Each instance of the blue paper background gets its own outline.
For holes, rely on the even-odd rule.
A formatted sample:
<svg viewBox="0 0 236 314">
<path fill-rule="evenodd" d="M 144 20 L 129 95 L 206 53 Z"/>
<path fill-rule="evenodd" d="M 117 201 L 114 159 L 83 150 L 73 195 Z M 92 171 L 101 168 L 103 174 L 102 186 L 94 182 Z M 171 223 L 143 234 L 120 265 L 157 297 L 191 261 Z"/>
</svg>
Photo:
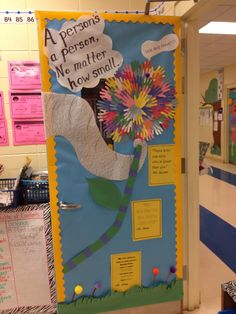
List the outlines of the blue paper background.
<svg viewBox="0 0 236 314">
<path fill-rule="evenodd" d="M 153 278 L 152 267 L 160 268 L 159 280 L 166 280 L 170 266 L 176 265 L 175 220 L 175 185 L 148 187 L 148 159 L 138 175 L 133 195 L 131 200 L 162 199 L 163 238 L 136 242 L 132 242 L 132 225 L 131 208 L 130 206 L 123 225 L 119 233 L 102 249 L 65 275 L 66 300 L 70 301 L 73 294 L 73 288 L 79 283 L 84 287 L 84 295 L 90 295 L 96 281 L 101 281 L 102 287 L 95 295 L 103 295 L 110 290 L 110 254 L 138 251 L 142 251 L 142 286 L 151 286 Z M 114 221 L 117 213 L 102 208 L 94 203 L 90 197 L 86 178 L 94 176 L 82 167 L 71 145 L 64 137 L 56 136 L 56 149 L 59 201 L 72 202 L 81 204 L 81 209 L 71 212 L 60 212 L 61 234 L 63 257 L 64 263 L 73 256 L 95 241 Z M 147 24 L 116 22 L 106 22 L 105 33 L 113 39 L 113 49 L 120 51 L 124 59 L 124 65 L 136 60 L 144 63 L 145 59 L 141 53 L 141 44 L 147 40 L 159 40 L 164 36 L 173 32 L 173 26 L 168 24 Z M 161 66 L 165 68 L 166 76 L 170 79 L 174 79 L 174 52 L 164 52 L 152 58 L 153 67 Z M 174 144 L 174 128 L 172 123 L 169 129 L 147 144 Z M 57 83 L 54 71 L 50 71 L 52 87 L 51 91 L 59 93 L 72 93 Z M 132 142 L 127 141 L 116 145 L 114 150 L 128 154 L 133 152 Z M 59 30 L 65 21 L 52 20 L 48 22 L 48 27 Z M 122 192 L 126 182 L 119 182 L 115 182 Z"/>
</svg>

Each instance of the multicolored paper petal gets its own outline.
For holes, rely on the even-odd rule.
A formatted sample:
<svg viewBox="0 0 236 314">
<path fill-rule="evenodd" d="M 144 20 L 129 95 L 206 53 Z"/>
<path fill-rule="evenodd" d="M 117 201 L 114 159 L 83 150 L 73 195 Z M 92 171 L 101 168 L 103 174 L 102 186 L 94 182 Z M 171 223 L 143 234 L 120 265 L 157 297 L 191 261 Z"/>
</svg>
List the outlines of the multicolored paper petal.
<svg viewBox="0 0 236 314">
<path fill-rule="evenodd" d="M 125 136 L 129 136 L 132 140 L 139 139 L 148 141 L 160 134 L 169 127 L 170 121 L 175 116 L 176 100 L 176 92 L 174 82 L 169 81 L 165 75 L 165 71 L 163 67 L 154 68 L 149 60 L 143 63 L 134 62 L 125 66 L 124 68 L 118 71 L 114 77 L 107 79 L 105 88 L 101 90 L 100 95 L 101 99 L 98 103 L 99 111 L 99 120 L 105 124 L 105 131 L 115 141 L 119 142 Z"/>
</svg>

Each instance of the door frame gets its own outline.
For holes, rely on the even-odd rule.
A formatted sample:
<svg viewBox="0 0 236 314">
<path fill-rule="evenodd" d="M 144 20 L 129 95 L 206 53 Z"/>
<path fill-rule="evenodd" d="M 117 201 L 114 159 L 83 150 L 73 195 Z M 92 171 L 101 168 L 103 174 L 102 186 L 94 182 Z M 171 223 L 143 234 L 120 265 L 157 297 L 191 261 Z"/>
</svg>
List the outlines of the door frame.
<svg viewBox="0 0 236 314">
<path fill-rule="evenodd" d="M 223 3 L 224 0 L 201 0 L 181 17 L 183 28 L 183 41 L 185 47 L 183 55 L 183 82 L 184 89 L 183 93 L 182 114 L 182 132 L 181 136 L 182 144 L 182 156 L 185 160 L 185 171 L 182 177 L 183 195 L 183 238 L 184 254 L 183 258 L 184 262 L 184 291 L 183 308 L 189 310 L 193 310 L 200 307 L 200 260 L 199 255 L 200 233 L 199 202 L 199 120 L 200 88 L 200 57 L 199 36 L 198 32 L 199 28 L 199 22 L 204 15 L 205 19 L 210 21 L 210 14 L 218 5 Z M 227 127 L 224 127 L 224 135 Z"/>
<path fill-rule="evenodd" d="M 181 17 L 184 27 L 185 54 L 184 55 L 184 69 L 183 73 L 184 83 L 183 121 L 182 132 L 182 155 L 186 160 L 186 171 L 183 177 L 183 197 L 184 255 L 184 293 L 183 308 L 189 310 L 193 310 L 200 307 L 200 254 L 199 250 L 200 240 L 199 185 L 199 120 L 200 88 L 200 57 L 199 36 L 198 32 L 199 28 L 199 22 L 203 16 L 209 17 L 209 13 L 219 4 L 224 0 L 201 0 Z"/>
<path fill-rule="evenodd" d="M 198 23 L 197 19 L 190 20 L 183 20 L 184 30 L 185 51 L 184 56 L 183 76 L 184 80 L 184 102 L 182 108 L 183 115 L 182 118 L 183 123 L 182 128 L 182 155 L 185 159 L 185 174 L 183 174 L 183 224 L 184 228 L 183 232 L 184 236 L 184 293 L 183 308 L 189 310 L 194 310 L 200 306 L 200 291 L 199 268 L 199 241 L 200 237 L 199 202 L 199 121 L 198 117 L 199 113 L 199 109 L 197 105 L 200 101 L 200 65 L 199 50 Z"/>
</svg>

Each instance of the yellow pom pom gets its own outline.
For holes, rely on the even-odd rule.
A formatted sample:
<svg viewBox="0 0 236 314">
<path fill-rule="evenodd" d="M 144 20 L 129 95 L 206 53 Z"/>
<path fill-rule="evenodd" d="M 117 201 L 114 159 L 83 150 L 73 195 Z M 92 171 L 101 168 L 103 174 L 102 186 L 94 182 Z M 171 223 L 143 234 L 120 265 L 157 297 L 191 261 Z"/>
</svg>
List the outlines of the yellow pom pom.
<svg viewBox="0 0 236 314">
<path fill-rule="evenodd" d="M 79 285 L 78 285 L 74 288 L 74 292 L 78 295 L 82 293 L 83 291 L 83 287 Z"/>
</svg>

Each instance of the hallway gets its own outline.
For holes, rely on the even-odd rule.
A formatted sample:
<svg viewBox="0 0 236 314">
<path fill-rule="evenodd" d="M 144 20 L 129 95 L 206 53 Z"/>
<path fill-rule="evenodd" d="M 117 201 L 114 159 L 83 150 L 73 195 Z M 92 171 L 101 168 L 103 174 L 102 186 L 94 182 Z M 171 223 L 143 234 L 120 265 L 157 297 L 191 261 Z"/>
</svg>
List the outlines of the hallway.
<svg viewBox="0 0 236 314">
<path fill-rule="evenodd" d="M 235 246 L 236 240 L 236 189 L 236 167 L 229 164 L 222 164 L 217 162 L 207 161 L 213 168 L 213 174 L 200 176 L 199 180 L 200 188 L 200 219 L 201 227 L 200 232 L 201 236 L 200 249 L 200 269 L 201 291 L 201 300 L 202 304 L 200 309 L 190 313 L 199 314 L 217 314 L 221 307 L 221 284 L 228 281 L 236 279 L 236 250 Z"/>
</svg>

